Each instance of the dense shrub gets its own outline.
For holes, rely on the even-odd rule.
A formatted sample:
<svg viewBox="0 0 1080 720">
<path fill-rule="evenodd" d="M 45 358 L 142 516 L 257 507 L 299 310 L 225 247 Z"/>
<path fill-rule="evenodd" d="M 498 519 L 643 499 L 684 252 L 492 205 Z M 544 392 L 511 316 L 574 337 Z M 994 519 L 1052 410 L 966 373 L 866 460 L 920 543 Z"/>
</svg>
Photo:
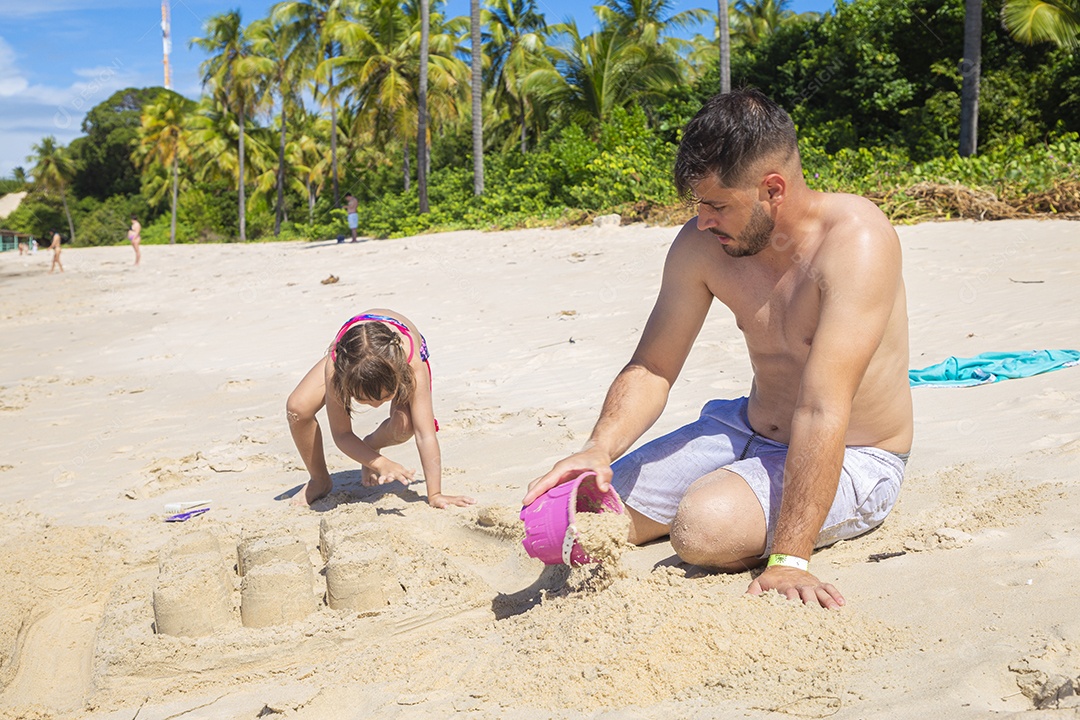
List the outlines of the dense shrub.
<svg viewBox="0 0 1080 720">
<path fill-rule="evenodd" d="M 126 196 L 116 195 L 100 203 L 89 199 L 83 199 L 79 204 L 80 213 L 76 221 L 76 230 L 77 244 L 83 246 L 109 245 L 118 243 L 127 242 L 127 232 L 130 226 L 132 213 L 140 218 L 140 222 L 146 222 L 149 216 L 145 200 L 139 195 Z"/>
</svg>

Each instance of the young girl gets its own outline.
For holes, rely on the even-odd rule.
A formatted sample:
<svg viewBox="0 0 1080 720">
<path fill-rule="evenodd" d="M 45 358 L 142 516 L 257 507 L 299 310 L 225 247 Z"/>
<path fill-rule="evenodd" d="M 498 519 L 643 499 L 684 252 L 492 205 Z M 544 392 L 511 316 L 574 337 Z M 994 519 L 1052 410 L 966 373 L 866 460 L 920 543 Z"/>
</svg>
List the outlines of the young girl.
<svg viewBox="0 0 1080 720">
<path fill-rule="evenodd" d="M 332 438 L 342 452 L 363 465 L 362 484 L 368 487 L 397 480 L 407 485 L 415 472 L 379 454 L 384 447 L 400 444 L 415 436 L 427 489 L 428 503 L 435 508 L 470 505 L 476 501 L 468 497 L 443 495 L 441 491 L 441 457 L 432 402 L 430 369 L 426 341 L 410 320 L 392 310 L 375 309 L 353 317 L 341 327 L 326 355 L 308 372 L 287 400 L 287 415 L 292 436 L 310 477 L 299 499 L 308 504 L 329 494 L 333 486 L 324 457 L 322 435 L 315 413 L 325 405 Z M 362 440 L 354 434 L 351 422 L 352 402 L 376 408 L 390 402 L 389 417 Z"/>
</svg>

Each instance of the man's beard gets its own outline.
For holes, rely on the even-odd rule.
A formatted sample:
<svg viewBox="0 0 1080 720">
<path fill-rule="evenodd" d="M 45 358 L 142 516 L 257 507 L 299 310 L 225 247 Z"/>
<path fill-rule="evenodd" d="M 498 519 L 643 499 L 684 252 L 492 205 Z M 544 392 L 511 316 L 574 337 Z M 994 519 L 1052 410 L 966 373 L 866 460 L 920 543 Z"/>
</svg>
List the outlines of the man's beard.
<svg viewBox="0 0 1080 720">
<path fill-rule="evenodd" d="M 748 224 L 735 240 L 736 242 L 721 246 L 730 257 L 743 257 L 755 255 L 760 252 L 768 246 L 775 224 L 773 220 L 758 204 L 754 204 Z"/>
</svg>

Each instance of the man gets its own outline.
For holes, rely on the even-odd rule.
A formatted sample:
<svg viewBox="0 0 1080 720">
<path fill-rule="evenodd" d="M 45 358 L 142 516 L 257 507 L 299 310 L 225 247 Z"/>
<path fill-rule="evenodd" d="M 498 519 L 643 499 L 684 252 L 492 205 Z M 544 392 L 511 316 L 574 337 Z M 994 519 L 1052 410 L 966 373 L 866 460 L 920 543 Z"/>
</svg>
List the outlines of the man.
<svg viewBox="0 0 1080 720">
<path fill-rule="evenodd" d="M 358 200 L 351 193 L 347 193 L 345 197 L 345 208 L 347 212 L 348 225 L 351 233 L 351 242 L 357 242 L 358 216 Z"/>
<path fill-rule="evenodd" d="M 581 470 L 596 470 L 600 489 L 615 488 L 629 509 L 631 541 L 639 544 L 670 534 L 672 546 L 685 562 L 738 572 L 769 558 L 768 566 L 747 588 L 752 595 L 773 589 L 790 598 L 835 609 L 845 602 L 838 590 L 807 571 L 813 549 L 872 530 L 895 504 L 912 438 L 912 409 L 908 378 L 908 330 L 899 241 L 887 218 L 869 201 L 858 196 L 811 191 L 804 182 L 793 123 L 784 111 L 755 89 L 712 97 L 687 127 L 676 159 L 675 180 L 679 192 L 698 203 L 699 215 L 682 228 L 668 252 L 659 296 L 633 356 L 609 389 L 599 420 L 583 450 L 563 460 L 529 486 L 524 504 Z M 754 374 L 748 398 L 707 402 L 698 421 L 645 445 L 611 466 L 657 419 L 715 297 L 729 308 L 744 336 Z"/>
</svg>

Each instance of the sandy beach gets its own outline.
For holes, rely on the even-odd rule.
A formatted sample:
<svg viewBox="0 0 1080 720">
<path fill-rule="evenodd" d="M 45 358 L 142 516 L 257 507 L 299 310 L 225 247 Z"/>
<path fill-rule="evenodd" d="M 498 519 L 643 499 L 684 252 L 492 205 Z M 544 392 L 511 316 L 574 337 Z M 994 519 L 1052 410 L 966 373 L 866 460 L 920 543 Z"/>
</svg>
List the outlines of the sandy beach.
<svg viewBox="0 0 1080 720">
<path fill-rule="evenodd" d="M 985 718 L 1040 711 L 1035 717 L 1077 717 L 1080 691 L 1080 606 L 1072 583 L 1080 556 L 1080 367 L 971 389 L 914 389 L 916 440 L 899 503 L 882 528 L 815 553 L 813 571 L 842 590 L 848 605 L 836 613 L 745 593 L 751 574 L 715 575 L 679 562 L 666 541 L 627 551 L 613 575 L 597 578 L 595 568 L 549 569 L 524 554 L 517 515 L 526 484 L 585 441 L 610 382 L 629 357 L 657 294 L 663 260 L 676 228 L 636 226 L 453 233 L 358 243 L 145 246 L 137 269 L 129 246 L 63 250 L 64 274 L 48 275 L 49 253 L 0 255 L 0 717 L 148 720 L 218 718 Z M 350 315 L 371 307 L 393 307 L 416 322 L 430 345 L 446 492 L 475 496 L 477 506 L 435 511 L 422 500 L 423 484 L 363 489 L 357 465 L 327 445 L 336 490 L 309 510 L 293 506 L 286 496 L 308 479 L 289 437 L 284 400 Z M 1080 223 L 1019 220 L 988 223 L 952 222 L 900 227 L 910 319 L 912 369 L 980 352 L 1080 347 Z M 716 303 L 651 438 L 694 419 L 707 399 L 746 395 L 752 376 L 741 335 L 726 308 Z M 183 523 L 164 523 L 164 504 L 210 499 L 212 510 Z M 386 413 L 362 407 L 353 424 L 367 433 Z M 386 452 L 394 460 L 419 468 L 412 443 Z"/>
</svg>

